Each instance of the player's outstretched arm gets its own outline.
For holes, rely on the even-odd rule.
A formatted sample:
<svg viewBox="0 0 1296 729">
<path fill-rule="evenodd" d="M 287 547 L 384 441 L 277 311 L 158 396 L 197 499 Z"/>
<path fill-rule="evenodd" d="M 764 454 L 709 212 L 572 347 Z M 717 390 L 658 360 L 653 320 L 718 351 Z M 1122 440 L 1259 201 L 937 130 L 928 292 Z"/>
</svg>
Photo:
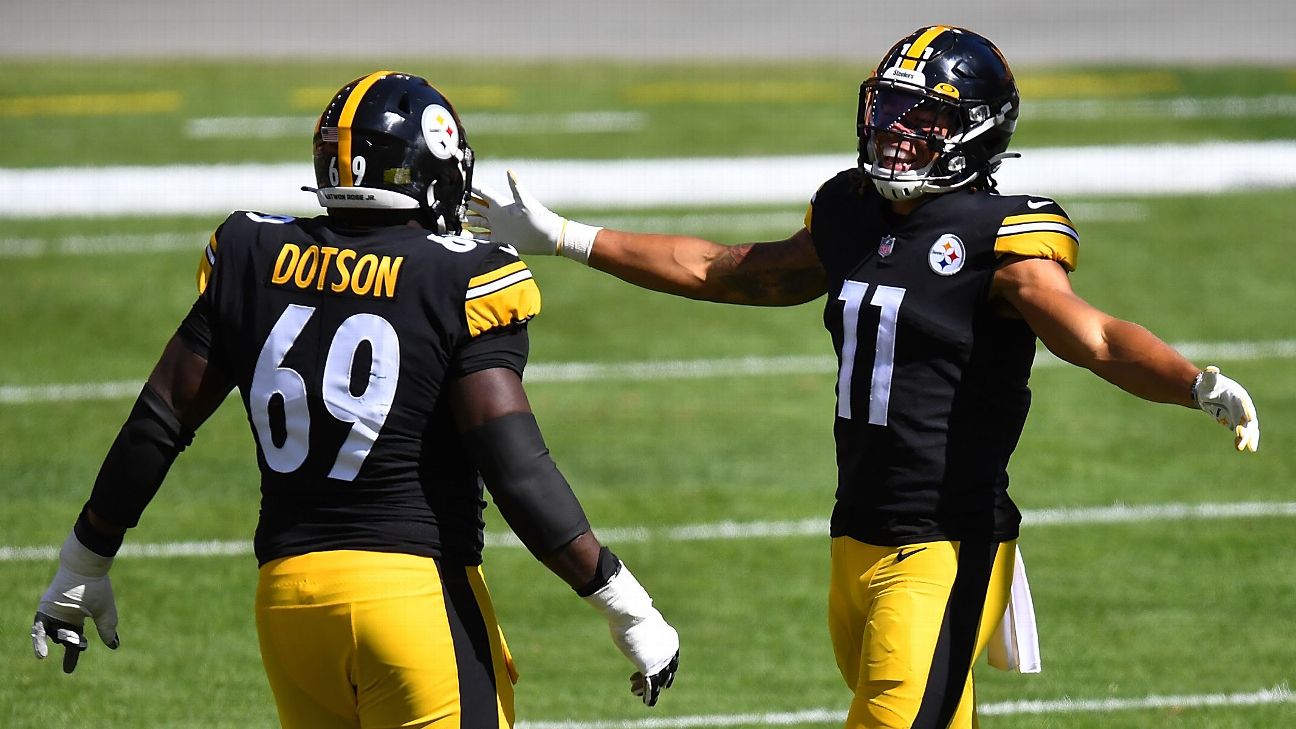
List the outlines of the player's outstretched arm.
<svg viewBox="0 0 1296 729">
<path fill-rule="evenodd" d="M 63 671 L 72 674 L 81 654 L 90 647 L 85 635 L 85 620 L 91 618 L 102 641 L 111 649 L 119 648 L 118 619 L 109 571 L 127 529 L 136 525 L 140 515 L 160 486 L 171 463 L 192 438 L 192 432 L 212 413 L 231 388 L 227 380 L 203 359 L 189 351 L 177 338 L 171 339 L 100 468 L 91 496 L 61 548 L 57 572 L 39 601 L 31 630 L 34 653 L 39 660 L 49 656 L 49 642 L 64 646 Z"/>
<path fill-rule="evenodd" d="M 549 210 L 518 184 L 515 173 L 508 172 L 510 196 L 504 196 L 483 185 L 476 186 L 468 206 L 476 224 L 489 228 L 491 240 L 513 244 L 520 252 L 569 257 L 641 287 L 694 299 L 759 306 L 786 306 L 807 302 L 826 292 L 825 275 L 807 231 L 803 229 L 785 240 L 728 246 L 696 237 L 629 232 L 595 227 L 567 219 Z"/>
<path fill-rule="evenodd" d="M 1235 447 L 1240 451 L 1256 451 L 1259 440 L 1259 422 L 1250 396 L 1240 384 L 1220 374 L 1218 368 L 1201 369 L 1143 326 L 1113 317 L 1091 305 L 1073 291 L 1064 269 L 1052 260 L 1023 258 L 1008 262 L 997 271 L 991 295 L 1000 299 L 1022 317 L 1050 351 L 1065 361 L 1086 368 L 1124 390 L 1146 400 L 1202 409 L 1235 433 Z"/>
<path fill-rule="evenodd" d="M 652 599 L 621 560 L 598 542 L 575 495 L 550 457 L 516 372 L 506 368 L 492 368 L 461 377 L 451 385 L 452 407 L 463 439 L 502 515 L 526 547 L 607 619 L 613 642 L 637 669 L 631 677 L 631 690 L 649 706 L 656 704 L 662 690 L 671 686 L 678 666 L 679 637 L 653 604 Z"/>
</svg>

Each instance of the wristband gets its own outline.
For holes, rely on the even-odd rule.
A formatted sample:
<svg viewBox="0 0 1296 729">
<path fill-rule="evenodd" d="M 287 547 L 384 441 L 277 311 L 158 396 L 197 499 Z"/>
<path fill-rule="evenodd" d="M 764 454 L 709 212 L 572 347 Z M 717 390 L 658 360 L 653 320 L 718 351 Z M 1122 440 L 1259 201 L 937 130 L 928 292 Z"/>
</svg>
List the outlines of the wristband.
<svg viewBox="0 0 1296 729">
<path fill-rule="evenodd" d="M 651 617 L 660 615 L 653 605 L 652 598 L 622 562 L 620 568 L 604 586 L 588 596 L 582 598 L 605 617 L 613 628 L 625 629 Z"/>
<path fill-rule="evenodd" d="M 1206 372 L 1205 370 L 1198 372 L 1193 381 L 1190 389 L 1191 399 L 1194 406 L 1200 407 L 1200 403 L 1198 390 Z"/>
<path fill-rule="evenodd" d="M 606 586 L 621 569 L 621 562 L 608 547 L 602 546 L 600 552 L 594 575 L 586 584 L 576 590 L 578 596 L 583 598 L 591 595 Z"/>
<path fill-rule="evenodd" d="M 588 265 L 590 256 L 596 235 L 602 228 L 564 219 L 558 238 L 557 249 L 557 254 Z"/>
</svg>

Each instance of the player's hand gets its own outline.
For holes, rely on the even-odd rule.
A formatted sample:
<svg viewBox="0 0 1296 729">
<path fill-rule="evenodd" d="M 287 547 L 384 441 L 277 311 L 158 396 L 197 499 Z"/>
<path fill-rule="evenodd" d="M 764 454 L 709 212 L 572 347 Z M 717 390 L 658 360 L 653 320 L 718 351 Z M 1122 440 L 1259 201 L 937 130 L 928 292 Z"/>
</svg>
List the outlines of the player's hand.
<svg viewBox="0 0 1296 729">
<path fill-rule="evenodd" d="M 587 263 L 592 245 L 599 228 L 569 220 L 551 211 L 519 185 L 514 171 L 509 170 L 507 174 L 512 200 L 508 200 L 485 185 L 475 185 L 468 202 L 469 211 L 467 224 L 471 227 L 488 229 L 490 241 L 512 245 L 523 254 L 561 255 Z"/>
<path fill-rule="evenodd" d="M 1237 382 L 1221 374 L 1217 367 L 1209 366 L 1200 375 L 1193 388 L 1194 399 L 1201 409 L 1234 432 L 1236 450 L 1257 452 L 1260 437 L 1259 424 L 1253 402 L 1247 391 Z"/>
<path fill-rule="evenodd" d="M 623 563 L 618 571 L 606 585 L 584 599 L 601 612 L 608 621 L 613 642 L 637 670 L 631 677 L 631 691 L 649 706 L 655 705 L 662 691 L 672 685 L 678 667 L 679 639 L 676 631 L 653 605 L 652 599 Z"/>
<path fill-rule="evenodd" d="M 654 706 L 663 690 L 670 687 L 673 683 L 675 674 L 678 668 L 679 653 L 677 652 L 665 668 L 645 678 L 644 674 L 637 672 L 631 675 L 631 690 L 634 695 L 641 697 L 647 706 Z"/>
<path fill-rule="evenodd" d="M 89 647 L 84 627 L 87 616 L 93 620 L 100 638 L 111 649 L 117 649 L 121 643 L 116 629 L 118 618 L 108 571 L 113 559 L 94 553 L 84 545 L 71 533 L 60 551 L 59 569 L 40 600 L 31 630 L 35 658 L 44 659 L 49 655 L 48 641 L 64 646 L 63 671 L 70 674 L 74 671 L 81 653 Z"/>
<path fill-rule="evenodd" d="M 513 171 L 509 170 L 507 174 L 512 200 L 507 199 L 484 184 L 474 185 L 468 204 L 470 224 L 476 225 L 478 219 L 484 222 L 484 227 L 489 229 L 491 240 L 512 245 L 520 252 L 529 254 L 556 255 L 565 219 L 548 209 L 520 186 Z"/>
</svg>

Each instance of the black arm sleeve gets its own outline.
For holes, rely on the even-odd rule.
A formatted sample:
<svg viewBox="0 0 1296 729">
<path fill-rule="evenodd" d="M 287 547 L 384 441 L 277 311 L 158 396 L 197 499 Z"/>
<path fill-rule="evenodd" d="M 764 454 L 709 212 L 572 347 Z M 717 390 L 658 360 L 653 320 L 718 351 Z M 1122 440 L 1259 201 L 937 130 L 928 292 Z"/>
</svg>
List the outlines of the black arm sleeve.
<svg viewBox="0 0 1296 729">
<path fill-rule="evenodd" d="M 552 553 L 591 528 L 577 498 L 551 458 L 532 413 L 514 413 L 493 419 L 463 434 L 463 440 L 496 504 L 505 520 L 532 554 L 540 558 Z"/>
<path fill-rule="evenodd" d="M 131 412 L 107 454 L 96 479 L 88 504 L 95 514 L 112 523 L 129 528 L 137 527 L 140 516 L 159 488 L 176 457 L 192 440 L 192 433 L 184 433 L 180 423 L 170 408 L 149 384 L 145 384 Z"/>
<path fill-rule="evenodd" d="M 176 333 L 191 352 L 210 361 L 213 338 L 210 313 L 210 304 L 205 298 L 199 297 L 192 306 L 190 311 L 182 321 Z"/>
</svg>

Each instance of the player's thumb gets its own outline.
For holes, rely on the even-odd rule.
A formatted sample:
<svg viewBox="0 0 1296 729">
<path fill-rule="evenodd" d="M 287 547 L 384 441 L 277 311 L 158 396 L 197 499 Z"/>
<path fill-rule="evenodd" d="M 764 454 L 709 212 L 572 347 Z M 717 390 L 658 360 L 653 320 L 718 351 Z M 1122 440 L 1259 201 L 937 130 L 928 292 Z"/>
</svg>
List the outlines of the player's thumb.
<svg viewBox="0 0 1296 729">
<path fill-rule="evenodd" d="M 120 638 L 117 630 L 118 618 L 115 605 L 110 605 L 103 614 L 96 617 L 94 621 L 99 637 L 108 648 L 115 650 L 120 646 Z"/>
</svg>

